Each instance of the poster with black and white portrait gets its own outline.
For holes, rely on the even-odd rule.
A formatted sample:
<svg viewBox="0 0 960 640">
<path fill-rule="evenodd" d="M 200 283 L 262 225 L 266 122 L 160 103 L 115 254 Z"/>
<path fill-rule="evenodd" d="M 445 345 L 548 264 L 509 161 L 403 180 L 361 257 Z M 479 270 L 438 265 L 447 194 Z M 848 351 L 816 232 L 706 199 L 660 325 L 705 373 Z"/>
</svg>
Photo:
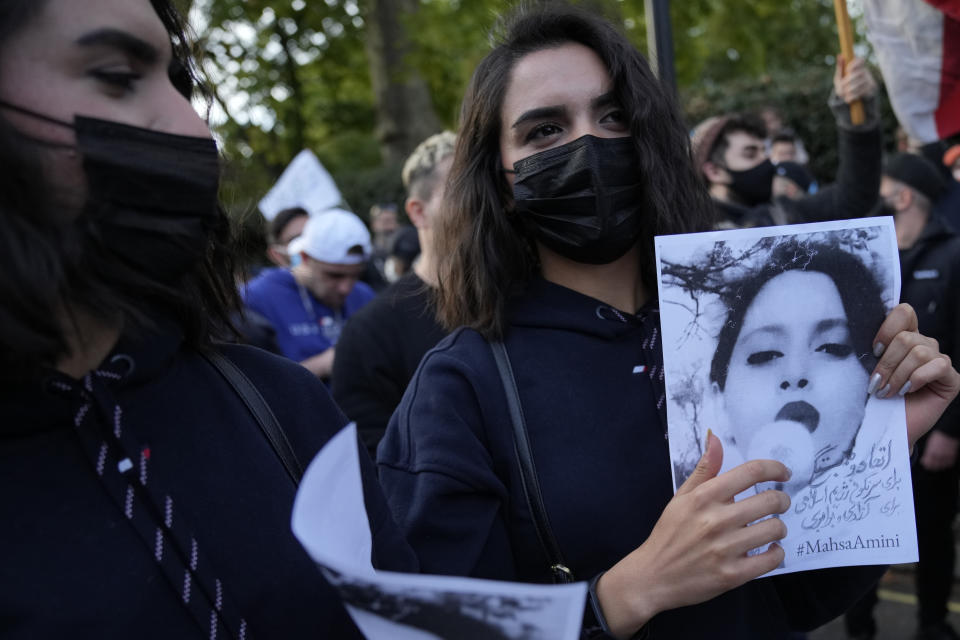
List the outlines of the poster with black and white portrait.
<svg viewBox="0 0 960 640">
<path fill-rule="evenodd" d="M 914 562 L 917 552 L 904 400 L 897 390 L 868 394 L 875 362 L 873 340 L 885 316 L 899 302 L 900 278 L 896 240 L 892 218 L 867 219 L 658 237 L 656 245 L 670 447 L 675 489 L 689 476 L 702 454 L 708 428 L 720 438 L 724 453 L 722 473 L 752 459 L 779 459 L 793 472 L 790 481 L 775 486 L 789 494 L 792 505 L 781 517 L 789 533 L 781 543 L 786 553 L 783 565 L 769 575 L 834 566 Z M 740 495 L 738 500 L 770 487 L 758 486 Z"/>
<path fill-rule="evenodd" d="M 326 443 L 307 468 L 300 483 L 294 505 L 291 524 L 294 534 L 317 564 L 326 579 L 338 592 L 348 612 L 365 637 L 374 640 L 574 640 L 579 639 L 587 589 L 586 582 L 552 585 L 527 584 L 460 577 L 401 573 L 375 570 L 371 562 L 372 536 L 364 503 L 356 426 L 351 423 Z"/>
</svg>

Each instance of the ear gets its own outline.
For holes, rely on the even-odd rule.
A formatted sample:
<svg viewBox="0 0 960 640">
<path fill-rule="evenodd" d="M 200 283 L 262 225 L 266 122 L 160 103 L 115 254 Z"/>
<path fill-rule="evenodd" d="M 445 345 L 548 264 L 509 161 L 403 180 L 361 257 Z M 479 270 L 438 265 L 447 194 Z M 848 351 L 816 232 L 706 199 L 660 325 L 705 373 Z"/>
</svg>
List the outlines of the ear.
<svg viewBox="0 0 960 640">
<path fill-rule="evenodd" d="M 286 266 L 289 264 L 287 255 L 278 250 L 274 245 L 268 245 L 266 252 L 268 259 L 273 263 L 279 266 Z"/>
<path fill-rule="evenodd" d="M 909 209 L 912 207 L 914 199 L 914 194 L 911 188 L 901 188 L 896 196 L 896 207 L 898 211 L 904 211 Z"/>
<path fill-rule="evenodd" d="M 428 226 L 424 209 L 424 204 L 422 200 L 411 196 L 406 199 L 404 207 L 407 214 L 412 224 L 418 229 L 425 228 Z"/>
<path fill-rule="evenodd" d="M 711 161 L 705 161 L 702 166 L 702 171 L 703 173 L 711 183 L 727 184 L 731 182 L 728 172 L 723 168 Z"/>
</svg>

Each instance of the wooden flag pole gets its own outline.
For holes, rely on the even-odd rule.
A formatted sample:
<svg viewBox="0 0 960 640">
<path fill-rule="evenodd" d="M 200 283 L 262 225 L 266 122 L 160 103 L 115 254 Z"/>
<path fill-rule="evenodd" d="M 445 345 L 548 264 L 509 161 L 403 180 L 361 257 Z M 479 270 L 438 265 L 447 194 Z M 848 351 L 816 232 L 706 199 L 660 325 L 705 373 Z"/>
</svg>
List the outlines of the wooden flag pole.
<svg viewBox="0 0 960 640">
<path fill-rule="evenodd" d="M 834 0 L 834 4 L 841 50 L 846 65 L 854 59 L 853 44 L 853 32 L 852 25 L 847 8 L 846 0 Z M 861 100 L 857 100 L 849 105 L 852 124 L 857 125 L 862 124 L 865 120 L 865 114 L 863 105 Z"/>
</svg>

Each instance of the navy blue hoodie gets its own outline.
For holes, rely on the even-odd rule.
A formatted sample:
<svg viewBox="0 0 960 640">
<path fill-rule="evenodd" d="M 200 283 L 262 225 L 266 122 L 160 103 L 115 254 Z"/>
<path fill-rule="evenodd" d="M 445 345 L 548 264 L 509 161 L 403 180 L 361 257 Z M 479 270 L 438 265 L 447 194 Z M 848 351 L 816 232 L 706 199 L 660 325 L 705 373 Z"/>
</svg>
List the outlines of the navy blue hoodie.
<svg viewBox="0 0 960 640">
<path fill-rule="evenodd" d="M 612 566 L 646 539 L 673 494 L 666 433 L 658 312 L 648 307 L 635 316 L 623 315 L 598 301 L 539 279 L 511 309 L 505 341 L 515 374 L 548 516 L 565 559 L 577 578 L 588 579 Z M 460 328 L 427 354 L 393 418 L 378 452 L 379 474 L 392 511 L 418 556 L 423 572 L 548 583 L 548 558 L 539 544 L 520 484 L 504 391 L 489 345 L 476 331 Z M 708 602 L 659 614 L 648 625 L 655 638 L 782 638 L 789 629 L 811 629 L 842 613 L 883 572 L 880 567 L 809 572 L 756 580 Z"/>
<path fill-rule="evenodd" d="M 114 352 L 131 358 L 130 374 L 110 386 L 122 412 L 125 429 L 150 450 L 150 472 L 176 502 L 179 516 L 190 523 L 202 550 L 248 624 L 251 638 L 361 638 L 333 590 L 292 535 L 289 518 L 296 488 L 233 388 L 198 353 L 184 348 L 175 330 L 120 344 Z M 25 380 L 0 390 L 0 576 L 0 636 L 11 639 L 80 637 L 121 638 L 207 638 L 208 631 L 199 627 L 183 605 L 179 589 L 168 581 L 148 548 L 106 492 L 81 447 L 74 425 L 79 403 L 53 391 L 43 380 Z M 225 346 L 220 350 L 245 372 L 271 406 L 303 465 L 346 421 L 321 383 L 301 366 L 251 347 Z M 366 499 L 374 537 L 375 562 L 385 569 L 416 571 L 415 559 L 397 532 L 379 490 L 369 458 L 361 451 Z"/>
</svg>

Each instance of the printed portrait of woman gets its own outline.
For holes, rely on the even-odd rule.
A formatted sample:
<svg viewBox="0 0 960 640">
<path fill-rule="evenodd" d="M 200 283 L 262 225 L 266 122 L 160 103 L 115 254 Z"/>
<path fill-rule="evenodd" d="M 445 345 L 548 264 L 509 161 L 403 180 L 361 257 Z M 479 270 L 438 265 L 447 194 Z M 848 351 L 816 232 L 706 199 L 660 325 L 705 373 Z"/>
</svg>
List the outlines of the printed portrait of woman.
<svg viewBox="0 0 960 640">
<path fill-rule="evenodd" d="M 774 458 L 786 462 L 794 473 L 786 489 L 801 489 L 822 472 L 834 468 L 850 456 L 865 413 L 870 374 L 876 363 L 871 343 L 886 313 L 881 287 L 862 261 L 833 242 L 798 242 L 792 238 L 776 247 L 763 267 L 731 285 L 727 300 L 728 310 L 710 366 L 710 392 L 724 421 L 718 428 L 744 460 Z"/>
<path fill-rule="evenodd" d="M 784 462 L 794 474 L 782 488 L 793 495 L 826 472 L 851 459 L 866 415 L 871 373 L 876 364 L 872 342 L 887 312 L 895 304 L 891 261 L 897 259 L 879 231 L 868 227 L 817 233 L 710 242 L 682 259 L 662 258 L 666 367 L 668 379 L 671 446 L 677 487 L 687 477 L 697 459 L 708 427 L 719 436 L 724 445 L 724 469 L 748 460 L 772 458 Z M 671 346 L 669 325 L 680 337 Z"/>
</svg>

